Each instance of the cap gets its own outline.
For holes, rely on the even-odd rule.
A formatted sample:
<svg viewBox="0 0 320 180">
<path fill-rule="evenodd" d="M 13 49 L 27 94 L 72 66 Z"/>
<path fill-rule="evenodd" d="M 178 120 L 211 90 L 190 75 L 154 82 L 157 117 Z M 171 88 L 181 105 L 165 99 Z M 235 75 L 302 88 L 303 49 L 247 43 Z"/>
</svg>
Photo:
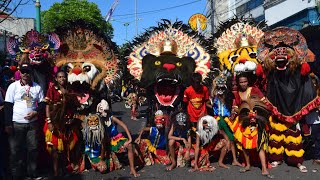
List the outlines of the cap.
<svg viewBox="0 0 320 180">
<path fill-rule="evenodd" d="M 31 65 L 27 63 L 24 63 L 20 65 L 20 71 L 32 71 Z"/>
</svg>

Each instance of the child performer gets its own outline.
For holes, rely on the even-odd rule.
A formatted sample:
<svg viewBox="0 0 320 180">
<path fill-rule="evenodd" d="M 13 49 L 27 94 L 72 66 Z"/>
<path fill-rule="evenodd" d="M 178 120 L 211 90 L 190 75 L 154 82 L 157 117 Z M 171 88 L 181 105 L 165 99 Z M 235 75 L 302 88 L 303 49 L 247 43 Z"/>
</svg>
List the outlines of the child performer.
<svg viewBox="0 0 320 180">
<path fill-rule="evenodd" d="M 233 96 L 232 92 L 228 89 L 227 82 L 227 77 L 222 74 L 218 75 L 213 81 L 212 86 L 212 93 L 211 91 L 212 103 L 213 115 L 218 121 L 219 130 L 220 132 L 228 142 L 227 149 L 227 150 L 231 149 L 233 160 L 232 165 L 241 166 L 242 166 L 238 161 L 236 155 L 236 148 L 235 148 L 233 132 L 230 129 L 225 120 L 226 119 L 228 120 L 231 115 L 230 111 L 232 108 L 232 100 Z M 221 167 L 226 168 L 230 168 L 224 164 L 222 158 L 221 162 L 219 159 L 218 165 Z"/>
<path fill-rule="evenodd" d="M 106 146 L 106 151 L 110 151 L 110 156 L 105 157 L 109 159 L 109 170 L 111 171 L 116 169 L 120 169 L 121 167 L 120 163 L 116 155 L 118 153 L 122 153 L 127 151 L 128 155 L 130 169 L 130 173 L 135 177 L 141 176 L 135 171 L 134 160 L 134 155 L 132 143 L 132 138 L 130 133 L 126 125 L 120 120 L 114 116 L 111 115 L 109 103 L 105 100 L 103 98 L 99 104 L 98 103 L 97 109 L 97 113 L 100 118 L 104 124 L 104 130 L 109 137 L 108 146 Z M 117 125 L 119 125 L 123 128 L 126 133 L 128 138 L 125 138 L 122 134 L 117 131 Z M 94 151 L 93 146 L 86 145 L 86 151 Z M 98 170 L 103 170 L 104 164 L 101 163 L 100 167 L 98 166 Z M 103 142 L 103 139 L 100 135 L 101 142 Z M 100 132 L 99 134 L 101 135 L 104 133 Z M 85 141 L 90 140 L 86 138 Z M 101 152 L 104 150 L 101 148 Z M 105 146 L 100 146 L 102 148 Z M 86 137 L 90 136 L 83 136 Z M 92 128 L 95 129 L 97 128 Z"/>
<path fill-rule="evenodd" d="M 217 120 L 212 117 L 212 116 L 207 115 L 200 118 L 197 125 L 198 126 L 196 134 L 196 138 L 194 166 L 190 171 L 193 172 L 198 170 L 203 171 L 208 171 L 212 172 L 216 169 L 210 165 L 209 156 L 209 152 L 214 152 L 219 150 L 222 149 L 221 153 L 226 153 L 227 144 L 226 140 L 220 137 L 214 137 L 218 132 L 219 126 L 218 128 Z M 220 161 L 221 156 L 221 154 L 219 159 Z"/>
<path fill-rule="evenodd" d="M 191 160 L 190 159 L 191 138 L 190 135 L 190 125 L 189 120 L 187 114 L 182 112 L 177 112 L 179 113 L 173 114 L 173 115 L 171 128 L 168 135 L 169 143 L 169 151 L 170 155 L 171 165 L 166 168 L 167 172 L 173 169 L 178 166 L 179 167 L 184 167 L 187 161 Z M 176 157 L 175 150 L 178 149 L 178 156 L 176 161 Z"/>
<path fill-rule="evenodd" d="M 143 128 L 140 132 L 138 137 L 135 141 L 140 147 L 141 152 L 142 152 L 145 163 L 147 166 L 152 165 L 156 162 L 166 165 L 170 163 L 170 159 L 167 155 L 166 150 L 167 140 L 165 132 L 165 126 L 167 119 L 168 121 L 168 116 L 164 114 L 161 110 L 158 110 L 155 114 L 154 120 L 155 126 Z M 149 138 L 147 139 L 142 139 L 141 141 L 141 137 L 144 132 L 149 132 Z"/>
</svg>

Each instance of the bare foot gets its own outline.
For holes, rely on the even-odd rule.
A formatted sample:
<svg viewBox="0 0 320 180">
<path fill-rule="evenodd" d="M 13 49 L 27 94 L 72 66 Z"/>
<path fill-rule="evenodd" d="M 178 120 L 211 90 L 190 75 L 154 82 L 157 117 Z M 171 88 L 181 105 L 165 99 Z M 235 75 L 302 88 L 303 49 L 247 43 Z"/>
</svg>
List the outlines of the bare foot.
<svg viewBox="0 0 320 180">
<path fill-rule="evenodd" d="M 134 170 L 135 171 L 131 171 L 130 174 L 131 175 L 133 175 L 135 177 L 139 177 L 141 175 L 139 174 Z"/>
<path fill-rule="evenodd" d="M 245 167 L 237 161 L 233 161 L 232 164 L 234 166 Z"/>
<path fill-rule="evenodd" d="M 137 118 L 133 116 L 131 116 L 131 120 L 137 120 Z"/>
<path fill-rule="evenodd" d="M 320 165 L 320 159 L 315 159 L 313 162 L 313 164 L 317 164 Z"/>
<path fill-rule="evenodd" d="M 247 166 L 245 167 L 240 169 L 239 171 L 240 173 L 244 173 L 248 171 L 250 171 L 250 165 L 249 167 Z"/>
<path fill-rule="evenodd" d="M 198 169 L 201 171 L 205 171 L 212 172 L 217 168 L 210 166 L 209 167 L 205 167 Z"/>
<path fill-rule="evenodd" d="M 218 161 L 218 166 L 222 168 L 229 169 L 231 167 L 229 167 L 223 163 L 219 163 Z"/>
<path fill-rule="evenodd" d="M 192 168 L 187 171 L 189 172 L 194 172 L 198 170 L 200 170 L 196 168 Z"/>
<path fill-rule="evenodd" d="M 273 174 L 272 176 L 268 171 L 264 171 L 263 170 L 262 175 L 270 179 L 274 179 L 275 178 Z"/>
<path fill-rule="evenodd" d="M 166 171 L 170 171 L 176 167 L 176 163 L 172 163 L 170 166 L 166 167 Z"/>
</svg>

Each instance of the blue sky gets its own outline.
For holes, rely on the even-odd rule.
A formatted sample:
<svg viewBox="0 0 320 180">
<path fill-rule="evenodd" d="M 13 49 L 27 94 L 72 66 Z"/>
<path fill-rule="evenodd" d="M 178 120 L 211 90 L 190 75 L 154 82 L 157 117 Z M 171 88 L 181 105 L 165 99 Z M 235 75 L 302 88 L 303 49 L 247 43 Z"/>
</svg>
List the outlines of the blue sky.
<svg viewBox="0 0 320 180">
<path fill-rule="evenodd" d="M 138 32 L 139 34 L 143 33 L 145 29 L 152 26 L 156 26 L 160 19 L 167 19 L 175 21 L 177 18 L 185 23 L 187 23 L 190 16 L 196 13 L 205 13 L 206 0 L 137 0 L 137 12 L 143 14 L 138 14 L 139 21 L 138 22 Z M 115 19 L 111 22 L 114 28 L 114 36 L 113 41 L 120 45 L 126 42 L 126 30 L 127 30 L 127 39 L 130 41 L 136 34 L 136 30 L 135 19 L 134 15 L 125 15 L 128 14 L 135 14 L 135 0 L 119 0 L 119 4 L 116 8 L 112 18 Z M 35 18 L 35 9 L 34 4 L 31 0 L 28 2 L 28 0 L 22 0 L 28 3 L 20 7 L 17 10 L 13 15 L 20 17 L 24 17 Z M 99 7 L 103 16 L 105 16 L 112 4 L 114 0 L 88 0 L 91 2 L 97 3 Z M 50 8 L 55 2 L 62 2 L 62 0 L 40 0 L 41 4 L 41 10 L 46 10 Z M 126 29 L 124 25 L 124 23 L 129 23 Z M 144 12 L 149 12 L 153 11 L 152 13 L 142 13 Z M 154 12 L 155 10 L 159 10 L 155 14 Z M 168 9 L 166 10 L 161 10 L 162 9 Z"/>
</svg>

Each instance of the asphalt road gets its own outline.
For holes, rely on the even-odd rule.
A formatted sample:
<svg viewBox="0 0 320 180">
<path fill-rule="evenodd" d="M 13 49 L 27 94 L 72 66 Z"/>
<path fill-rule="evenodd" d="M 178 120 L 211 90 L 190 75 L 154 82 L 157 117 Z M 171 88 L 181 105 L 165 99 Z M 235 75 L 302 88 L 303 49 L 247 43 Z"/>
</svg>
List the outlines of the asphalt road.
<svg viewBox="0 0 320 180">
<path fill-rule="evenodd" d="M 231 166 L 229 163 L 230 169 L 223 169 L 217 167 L 217 162 L 213 161 L 211 165 L 218 168 L 213 172 L 195 172 L 191 173 L 187 171 L 190 169 L 186 167 L 182 168 L 177 168 L 169 172 L 165 172 L 165 166 L 161 165 L 156 165 L 145 167 L 138 171 L 141 175 L 139 178 L 134 178 L 129 175 L 129 169 L 128 165 L 124 165 L 123 169 L 104 174 L 90 170 L 89 172 L 85 172 L 81 174 L 70 177 L 66 177 L 65 179 L 92 180 L 119 180 L 134 179 L 155 180 L 159 179 L 170 180 L 193 180 L 197 179 L 206 180 L 212 179 L 221 180 L 237 179 L 238 180 L 262 180 L 267 178 L 261 175 L 261 170 L 257 167 L 252 167 L 251 170 L 245 173 L 239 173 L 239 167 Z M 313 180 L 320 180 L 320 165 L 312 164 L 312 160 L 307 160 L 303 163 L 308 169 L 308 173 L 301 173 L 298 169 L 294 167 L 290 167 L 285 164 L 283 164 L 276 168 L 270 169 L 269 168 L 269 172 L 275 176 L 275 179 L 284 180 L 304 179 Z M 114 112 L 114 115 L 121 119 L 126 123 L 134 137 L 136 136 L 141 128 L 145 126 L 146 120 L 145 118 L 141 118 L 137 121 L 130 120 L 130 111 L 124 107 L 124 102 L 119 102 L 114 104 L 113 104 L 112 108 Z M 306 149 L 307 153 L 311 153 L 310 148 Z M 145 109 L 145 107 L 140 107 L 140 109 Z M 123 131 L 120 127 L 118 131 Z"/>
</svg>

